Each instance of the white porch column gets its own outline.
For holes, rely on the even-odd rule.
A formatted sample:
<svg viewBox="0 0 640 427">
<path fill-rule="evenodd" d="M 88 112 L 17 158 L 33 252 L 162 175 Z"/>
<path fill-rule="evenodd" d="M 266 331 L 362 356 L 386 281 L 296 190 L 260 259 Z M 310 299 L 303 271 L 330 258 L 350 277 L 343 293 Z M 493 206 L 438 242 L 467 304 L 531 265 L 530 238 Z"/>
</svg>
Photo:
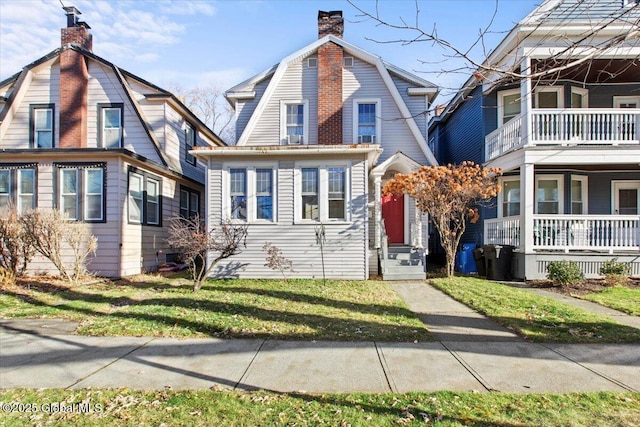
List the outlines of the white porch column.
<svg viewBox="0 0 640 427">
<path fill-rule="evenodd" d="M 531 75 L 531 58 L 523 55 L 521 61 L 521 73 L 523 76 L 520 83 L 521 99 L 521 113 L 522 117 L 521 126 L 521 137 L 524 141 L 526 145 L 529 145 L 531 141 L 531 122 L 532 96 L 533 96 L 531 78 L 527 76 Z"/>
<path fill-rule="evenodd" d="M 381 248 L 381 223 L 382 219 L 381 204 L 381 185 L 382 175 L 374 174 L 374 222 L 375 244 L 375 248 Z"/>
<path fill-rule="evenodd" d="M 416 248 L 420 248 L 420 249 L 424 248 L 423 242 L 422 229 L 422 216 L 417 205 L 417 202 L 414 201 L 415 211 L 415 215 L 414 222 L 415 226 L 414 228 L 415 234 L 412 238 L 413 242 L 412 246 Z"/>
<path fill-rule="evenodd" d="M 535 170 L 533 164 L 524 164 L 520 166 L 520 202 L 521 206 L 520 241 L 521 249 L 526 253 L 532 253 L 534 244 L 534 207 L 536 202 L 535 187 Z"/>
</svg>

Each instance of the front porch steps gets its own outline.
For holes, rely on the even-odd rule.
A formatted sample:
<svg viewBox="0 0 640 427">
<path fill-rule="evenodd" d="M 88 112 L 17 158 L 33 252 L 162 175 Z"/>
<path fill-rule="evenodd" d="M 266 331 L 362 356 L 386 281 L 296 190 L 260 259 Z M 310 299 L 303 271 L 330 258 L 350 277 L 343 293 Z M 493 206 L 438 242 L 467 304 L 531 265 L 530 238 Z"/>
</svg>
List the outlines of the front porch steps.
<svg viewBox="0 0 640 427">
<path fill-rule="evenodd" d="M 424 265 L 424 251 L 421 249 L 416 249 L 409 246 L 389 246 L 387 258 L 385 261 L 384 259 L 382 276 L 384 281 L 399 280 L 424 280 L 426 277 Z"/>
</svg>

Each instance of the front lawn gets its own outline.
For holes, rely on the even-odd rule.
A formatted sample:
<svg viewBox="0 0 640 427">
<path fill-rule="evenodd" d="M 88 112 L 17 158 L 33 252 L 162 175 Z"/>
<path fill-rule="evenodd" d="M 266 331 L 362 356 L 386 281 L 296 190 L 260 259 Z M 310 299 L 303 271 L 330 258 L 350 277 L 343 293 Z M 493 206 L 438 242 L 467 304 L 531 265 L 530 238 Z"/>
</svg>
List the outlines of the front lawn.
<svg viewBox="0 0 640 427">
<path fill-rule="evenodd" d="M 535 394 L 467 393 L 442 392 L 432 393 L 316 395 L 257 392 L 250 393 L 204 390 L 182 391 L 138 391 L 123 389 L 88 389 L 67 391 L 54 389 L 34 390 L 15 389 L 0 392 L 0 400 L 5 408 L 8 402 L 14 402 L 13 407 L 32 410 L 32 412 L 4 412 L 1 416 L 5 426 L 43 425 L 60 426 L 72 425 L 77 426 L 277 426 L 311 425 L 350 426 L 387 426 L 420 425 L 457 426 L 636 426 L 640 415 L 640 393 L 610 393 Z M 72 411 L 51 413 L 51 408 L 55 408 L 76 408 Z"/>
<path fill-rule="evenodd" d="M 23 280 L 18 285 L 0 290 L 0 318 L 33 317 L 64 318 L 81 322 L 78 333 L 83 335 L 248 338 L 262 338 L 312 340 L 413 342 L 433 339 L 425 327 L 416 316 L 383 281 L 327 281 L 326 285 L 317 280 L 231 280 L 209 281 L 197 293 L 192 291 L 191 283 L 185 279 L 147 275 L 127 280 L 113 281 L 98 279 L 88 284 L 74 286 L 58 281 L 41 279 Z"/>
<path fill-rule="evenodd" d="M 614 287 L 611 287 L 599 292 L 590 293 L 580 296 L 580 298 L 595 302 L 620 311 L 636 316 L 640 316 L 640 288 L 632 288 L 618 286 Z"/>
<path fill-rule="evenodd" d="M 481 279 L 468 277 L 456 277 L 448 279 L 432 279 L 431 283 L 454 298 L 495 320 L 499 323 L 512 328 L 529 340 L 539 342 L 576 343 L 615 343 L 640 342 L 640 330 L 620 324 L 606 317 L 588 312 L 548 298 L 536 295 L 528 291 Z"/>
</svg>

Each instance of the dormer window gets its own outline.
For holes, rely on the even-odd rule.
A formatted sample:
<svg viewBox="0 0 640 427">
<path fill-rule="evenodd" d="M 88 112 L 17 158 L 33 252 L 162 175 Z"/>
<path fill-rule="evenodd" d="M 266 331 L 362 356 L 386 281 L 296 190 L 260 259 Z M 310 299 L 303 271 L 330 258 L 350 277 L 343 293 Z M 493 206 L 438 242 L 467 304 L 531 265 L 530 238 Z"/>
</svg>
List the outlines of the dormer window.
<svg viewBox="0 0 640 427">
<path fill-rule="evenodd" d="M 31 105 L 31 148 L 53 148 L 54 140 L 54 104 L 44 104 L 42 105 Z"/>
<path fill-rule="evenodd" d="M 100 146 L 104 148 L 121 148 L 123 145 L 123 104 L 98 104 L 99 116 L 99 138 Z"/>
<path fill-rule="evenodd" d="M 281 143 L 285 145 L 296 145 L 307 144 L 308 128 L 308 101 L 303 100 L 297 101 L 281 101 Z"/>
<path fill-rule="evenodd" d="M 194 127 L 187 122 L 185 125 L 185 158 L 186 162 L 192 165 L 196 166 L 196 158 L 188 152 L 193 149 L 196 145 L 196 133 Z"/>
</svg>

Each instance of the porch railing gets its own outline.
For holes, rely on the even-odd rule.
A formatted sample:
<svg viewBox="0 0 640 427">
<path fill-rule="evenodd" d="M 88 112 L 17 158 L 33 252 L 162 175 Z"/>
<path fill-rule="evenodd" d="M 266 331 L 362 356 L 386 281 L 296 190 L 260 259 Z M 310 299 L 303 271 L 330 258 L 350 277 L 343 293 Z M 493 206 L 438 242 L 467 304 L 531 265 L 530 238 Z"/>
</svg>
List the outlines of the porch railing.
<svg viewBox="0 0 640 427">
<path fill-rule="evenodd" d="M 575 144 L 600 144 L 617 145 L 621 143 L 639 143 L 640 110 L 636 109 L 568 109 L 564 110 L 550 109 L 532 109 L 531 114 L 531 139 L 534 144 L 556 143 Z"/>
<path fill-rule="evenodd" d="M 518 115 L 505 124 L 488 135 L 485 140 L 485 155 L 487 160 L 495 158 L 511 150 L 523 145 L 524 141 L 521 134 L 523 115 Z"/>
<path fill-rule="evenodd" d="M 533 109 L 528 116 L 520 115 L 511 120 L 485 137 L 485 160 L 491 160 L 516 148 L 526 145 L 543 145 L 548 144 L 559 145 L 601 145 L 640 144 L 640 109 Z M 522 120 L 530 120 L 529 135 L 522 135 Z"/>
<path fill-rule="evenodd" d="M 640 215 L 534 215 L 533 224 L 533 249 L 562 250 L 587 250 L 611 252 L 625 250 L 640 250 Z M 516 216 L 486 220 L 484 225 L 485 231 L 485 243 L 519 246 L 521 241 L 520 228 L 521 217 Z"/>
<path fill-rule="evenodd" d="M 485 244 L 509 245 L 519 247 L 520 245 L 520 216 L 512 216 L 510 217 L 498 218 L 485 220 L 484 225 Z"/>
</svg>

